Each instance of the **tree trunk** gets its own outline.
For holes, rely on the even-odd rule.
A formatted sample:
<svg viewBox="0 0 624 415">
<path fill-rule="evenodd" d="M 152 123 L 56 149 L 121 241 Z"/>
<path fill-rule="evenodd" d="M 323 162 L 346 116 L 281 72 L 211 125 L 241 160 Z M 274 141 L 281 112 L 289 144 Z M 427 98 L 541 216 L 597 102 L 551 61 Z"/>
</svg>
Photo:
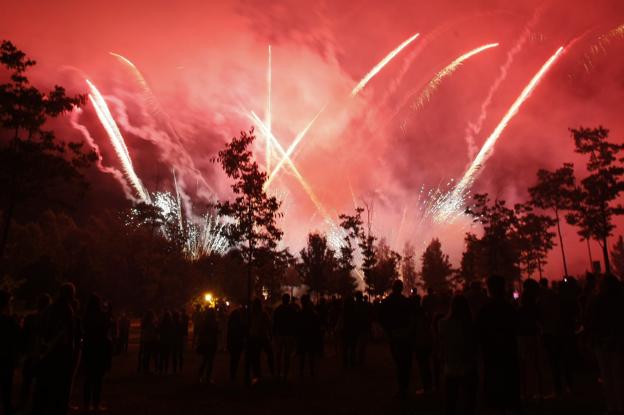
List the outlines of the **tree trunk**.
<svg viewBox="0 0 624 415">
<path fill-rule="evenodd" d="M 562 256 L 564 271 L 565 276 L 569 275 L 568 274 L 567 264 L 565 254 L 563 243 L 562 235 L 560 227 L 560 220 L 558 210 L 559 209 L 555 209 L 556 220 L 557 226 L 557 230 L 559 238 Z"/>
<path fill-rule="evenodd" d="M 587 238 L 586 240 L 587 242 L 588 254 L 589 256 L 590 266 L 589 270 L 593 272 L 593 261 L 591 249 L 590 242 L 590 238 Z"/>
<path fill-rule="evenodd" d="M 603 251 L 605 270 L 605 274 L 609 274 L 611 270 L 610 267 L 609 253 L 608 250 L 607 238 L 606 235 L 603 239 L 602 247 Z"/>
</svg>

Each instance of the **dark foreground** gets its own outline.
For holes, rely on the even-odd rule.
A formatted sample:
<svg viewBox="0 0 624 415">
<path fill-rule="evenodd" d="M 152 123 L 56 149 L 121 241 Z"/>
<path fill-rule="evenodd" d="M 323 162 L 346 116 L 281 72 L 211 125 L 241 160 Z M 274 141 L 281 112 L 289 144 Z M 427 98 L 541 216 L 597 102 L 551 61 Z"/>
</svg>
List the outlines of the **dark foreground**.
<svg viewBox="0 0 624 415">
<path fill-rule="evenodd" d="M 200 384 L 196 373 L 200 362 L 196 354 L 187 350 L 185 363 L 182 373 L 166 375 L 142 375 L 137 373 L 137 345 L 131 343 L 129 353 L 114 357 L 112 373 L 106 374 L 103 401 L 110 414 L 259 414 L 444 414 L 443 398 L 438 394 L 428 395 L 417 394 L 418 382 L 415 369 L 410 397 L 404 401 L 393 399 L 396 389 L 392 361 L 385 343 L 370 344 L 366 367 L 345 371 L 340 361 L 331 351 L 319 363 L 316 378 L 300 378 L 297 369 L 288 384 L 283 384 L 267 379 L 250 388 L 242 387 L 242 381 L 234 384 L 228 380 L 227 356 L 224 351 L 217 354 L 213 376 L 214 384 Z M 571 414 L 588 415 L 605 413 L 600 388 L 593 370 L 579 366 L 575 378 L 575 388 L 573 393 L 559 399 L 534 400 L 525 402 L 520 414 Z M 71 402 L 81 403 L 82 378 L 78 377 Z M 489 413 L 480 405 L 479 413 Z"/>
</svg>

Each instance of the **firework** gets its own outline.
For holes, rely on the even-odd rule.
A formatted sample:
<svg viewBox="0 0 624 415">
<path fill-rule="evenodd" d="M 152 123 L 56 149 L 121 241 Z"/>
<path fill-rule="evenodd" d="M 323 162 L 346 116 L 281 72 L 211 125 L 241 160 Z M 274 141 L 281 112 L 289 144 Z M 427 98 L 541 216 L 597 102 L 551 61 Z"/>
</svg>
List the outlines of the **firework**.
<svg viewBox="0 0 624 415">
<path fill-rule="evenodd" d="M 588 52 L 584 54 L 583 59 L 583 65 L 587 73 L 589 73 L 593 67 L 593 63 L 592 58 L 600 54 L 605 54 L 609 45 L 614 39 L 619 38 L 621 39 L 624 38 L 624 24 L 622 24 L 613 29 L 606 33 L 598 37 L 598 41 L 591 45 Z"/>
<path fill-rule="evenodd" d="M 351 92 L 351 96 L 354 97 L 363 89 L 372 78 L 376 75 L 406 47 L 416 39 L 420 35 L 417 33 L 412 36 L 403 42 L 396 48 L 393 50 L 376 65 L 367 73 L 353 89 Z"/>
<path fill-rule="evenodd" d="M 94 84 L 86 80 L 90 90 L 89 98 L 93 106 L 100 121 L 107 133 L 115 151 L 122 164 L 124 172 L 133 187 L 143 202 L 150 203 L 150 197 L 136 173 L 133 166 L 127 147 L 119 129 L 111 114 L 109 109 L 104 99 Z"/>
<path fill-rule="evenodd" d="M 290 158 L 292 154 L 297 146 L 305 136 L 314 123 L 324 110 L 327 107 L 323 107 L 316 115 L 301 132 L 297 135 L 293 141 L 289 146 L 282 157 L 273 170 L 270 174 L 267 180 L 263 186 L 265 190 L 269 187 L 285 162 L 289 160 L 292 165 L 292 162 Z M 271 132 L 267 125 L 267 130 L 270 134 Z M 268 142 L 270 140 L 265 140 Z"/>
<path fill-rule="evenodd" d="M 420 93 L 418 98 L 411 106 L 412 110 L 422 109 L 426 102 L 430 100 L 433 93 L 438 87 L 444 78 L 448 77 L 460 67 L 465 61 L 478 54 L 488 49 L 496 47 L 500 44 L 497 43 L 491 43 L 479 47 L 461 55 L 440 71 L 434 76 Z M 398 109 L 390 119 L 391 121 L 399 114 L 401 110 L 412 98 L 415 95 L 421 90 L 418 88 L 408 94 L 408 95 L 399 106 Z"/>
<path fill-rule="evenodd" d="M 438 220 L 442 220 L 447 219 L 449 215 L 456 211 L 461 204 L 462 196 L 475 180 L 484 164 L 490 156 L 496 142 L 510 121 L 517 113 L 521 106 L 530 96 L 546 73 L 552 66 L 564 50 L 563 45 L 552 55 L 534 76 L 514 102 L 490 136 L 487 139 L 479 152 L 449 197 L 439 211 L 437 216 Z"/>
<path fill-rule="evenodd" d="M 481 104 L 479 117 L 475 123 L 470 123 L 466 129 L 465 141 L 466 141 L 470 158 L 474 157 L 478 149 L 475 143 L 475 135 L 479 134 L 485 120 L 494 95 L 507 76 L 509 68 L 513 64 L 515 56 L 521 51 L 524 45 L 531 35 L 531 30 L 537 21 L 541 12 L 541 8 L 535 12 L 532 19 L 528 22 L 521 35 L 511 49 L 507 53 L 506 60 L 500 68 L 500 72 L 488 91 L 488 93 L 483 103 Z"/>
<path fill-rule="evenodd" d="M 265 123 L 268 131 L 271 132 L 272 125 L 271 102 L 272 76 L 271 44 L 268 47 L 268 58 L 267 81 L 267 102 L 265 118 Z M 271 140 L 265 140 L 266 146 L 265 157 L 266 155 L 266 168 L 267 172 L 271 172 L 271 161 L 272 155 Z"/>
<path fill-rule="evenodd" d="M 81 132 L 85 140 L 95 153 L 96 157 L 96 166 L 102 173 L 109 174 L 115 178 L 120 184 L 126 197 L 130 200 L 136 200 L 122 172 L 115 168 L 110 166 L 104 166 L 102 156 L 99 147 L 91 135 L 86 127 L 78 122 L 78 117 L 82 112 L 82 108 L 75 108 L 70 117 L 70 122 L 73 128 Z"/>
</svg>

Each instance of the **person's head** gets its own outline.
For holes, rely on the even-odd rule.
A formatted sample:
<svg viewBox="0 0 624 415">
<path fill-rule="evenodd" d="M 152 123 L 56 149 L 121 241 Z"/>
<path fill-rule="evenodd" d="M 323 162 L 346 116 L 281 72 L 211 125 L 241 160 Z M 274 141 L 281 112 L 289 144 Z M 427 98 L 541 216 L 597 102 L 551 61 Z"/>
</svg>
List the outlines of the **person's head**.
<svg viewBox="0 0 624 415">
<path fill-rule="evenodd" d="M 404 286 L 402 281 L 398 279 L 397 279 L 393 282 L 392 289 L 392 293 L 396 295 L 400 295 L 402 293 Z"/>
<path fill-rule="evenodd" d="M 541 278 L 539 282 L 541 287 L 544 288 L 549 288 L 549 280 L 546 278 Z"/>
<path fill-rule="evenodd" d="M 502 276 L 498 275 L 493 275 L 488 278 L 487 284 L 490 297 L 498 299 L 504 298 L 505 294 L 505 280 Z"/>
<path fill-rule="evenodd" d="M 59 291 L 59 300 L 63 302 L 70 303 L 72 302 L 75 297 L 76 290 L 74 284 L 68 282 L 61 285 Z"/>
<path fill-rule="evenodd" d="M 355 300 L 359 302 L 362 302 L 364 298 L 363 292 L 359 290 L 358 289 L 355 293 Z"/>
<path fill-rule="evenodd" d="M 605 274 L 601 281 L 600 286 L 600 293 L 603 295 L 614 295 L 619 292 L 621 286 L 620 282 L 614 275 L 610 274 Z"/>
<path fill-rule="evenodd" d="M 86 311 L 87 315 L 92 315 L 98 313 L 102 311 L 102 303 L 101 299 L 97 294 L 93 293 L 92 293 L 89 298 L 88 302 L 87 303 Z"/>
<path fill-rule="evenodd" d="M 472 316 L 468 301 L 463 295 L 455 295 L 452 300 L 451 303 L 448 318 L 453 319 L 468 321 L 472 320 Z"/>
<path fill-rule="evenodd" d="M 532 279 L 526 279 L 523 284 L 523 290 L 521 300 L 523 304 L 535 303 L 539 294 L 539 290 L 540 286 L 538 282 Z"/>
<path fill-rule="evenodd" d="M 51 302 L 51 298 L 49 294 L 45 293 L 44 293 L 39 296 L 37 303 L 37 310 L 40 312 L 44 311 L 50 304 Z"/>
<path fill-rule="evenodd" d="M 252 302 L 252 312 L 257 313 L 263 312 L 262 311 L 262 301 L 259 299 L 261 298 L 255 298 Z"/>
<path fill-rule="evenodd" d="M 12 298 L 11 294 L 8 290 L 2 289 L 0 291 L 0 313 L 4 314 L 9 312 L 10 311 L 10 307 L 11 299 Z"/>
<path fill-rule="evenodd" d="M 481 281 L 475 280 L 473 281 L 471 281 L 469 285 L 469 289 L 474 292 L 478 292 L 482 290 L 482 286 Z"/>
<path fill-rule="evenodd" d="M 285 305 L 289 305 L 290 303 L 291 298 L 289 294 L 288 293 L 284 293 L 282 296 L 282 304 Z"/>
<path fill-rule="evenodd" d="M 302 307 L 306 308 L 311 306 L 311 302 L 310 297 L 308 294 L 306 294 L 301 297 L 301 301 Z"/>
</svg>

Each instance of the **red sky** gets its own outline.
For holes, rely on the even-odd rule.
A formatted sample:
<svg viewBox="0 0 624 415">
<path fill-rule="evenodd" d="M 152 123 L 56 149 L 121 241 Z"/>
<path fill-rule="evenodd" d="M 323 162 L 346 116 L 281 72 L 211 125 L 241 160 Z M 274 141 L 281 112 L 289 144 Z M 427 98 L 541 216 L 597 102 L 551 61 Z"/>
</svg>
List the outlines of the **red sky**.
<svg viewBox="0 0 624 415">
<path fill-rule="evenodd" d="M 471 159 L 466 139 L 467 128 L 478 120 L 485 99 L 499 77 L 480 132 L 474 135 L 475 146 L 480 147 L 529 80 L 560 45 L 568 47 L 505 130 L 472 190 L 507 199 L 511 203 L 524 200 L 538 168 L 555 168 L 565 161 L 574 161 L 581 176 L 583 161 L 574 154 L 568 127 L 604 125 L 610 128 L 613 140 L 624 141 L 622 102 L 624 90 L 624 34 L 610 32 L 624 23 L 624 4 L 621 0 L 583 1 L 390 1 L 229 1 L 59 1 L 51 2 L 25 0 L 0 4 L 0 38 L 10 40 L 40 62 L 32 76 L 38 85 L 61 83 L 74 92 L 88 92 L 83 78 L 90 78 L 105 96 L 125 138 L 137 172 L 149 190 L 172 190 L 171 169 L 176 169 L 184 194 L 198 211 L 214 189 L 218 197 L 227 197 L 228 183 L 210 160 L 227 139 L 252 125 L 245 114 L 252 110 L 264 119 L 267 97 L 267 47 L 272 45 L 272 128 L 284 149 L 321 108 L 328 106 L 299 146 L 293 161 L 331 215 L 353 210 L 353 199 L 374 206 L 373 227 L 399 251 L 407 239 L 421 247 L 438 235 L 454 263 L 458 263 L 469 220 L 461 219 L 452 224 L 434 224 L 425 216 L 429 189 L 448 190 L 448 180 L 460 178 Z M 273 188 L 284 200 L 286 243 L 299 249 L 309 230 L 327 231 L 327 226 L 297 180 L 285 168 Z M 444 79 L 421 110 L 399 107 L 411 91 L 421 89 L 439 71 L 464 52 L 493 41 L 501 44 L 468 60 L 449 77 Z M 78 118 L 102 149 L 104 165 L 120 168 L 119 163 L 89 103 Z M 348 98 L 352 88 L 386 54 L 414 33 L 422 34 L 390 63 L 353 99 Z M 103 204 L 122 203 L 124 196 L 121 185 L 103 174 L 94 175 L 96 201 Z M 572 227 L 564 228 L 572 273 L 580 273 L 587 268 L 587 253 Z M 108 53 L 116 52 L 130 59 L 142 72 L 158 103 L 146 96 L 132 71 Z M 553 276 L 561 275 L 560 256 L 555 249 L 546 272 Z M 64 133 L 69 139 L 82 139 L 82 135 L 66 121 Z M 257 156 L 264 161 L 264 136 L 258 135 Z M 506 76 L 499 75 L 509 59 Z M 175 138 L 169 125 L 178 132 L 179 142 Z"/>
</svg>

